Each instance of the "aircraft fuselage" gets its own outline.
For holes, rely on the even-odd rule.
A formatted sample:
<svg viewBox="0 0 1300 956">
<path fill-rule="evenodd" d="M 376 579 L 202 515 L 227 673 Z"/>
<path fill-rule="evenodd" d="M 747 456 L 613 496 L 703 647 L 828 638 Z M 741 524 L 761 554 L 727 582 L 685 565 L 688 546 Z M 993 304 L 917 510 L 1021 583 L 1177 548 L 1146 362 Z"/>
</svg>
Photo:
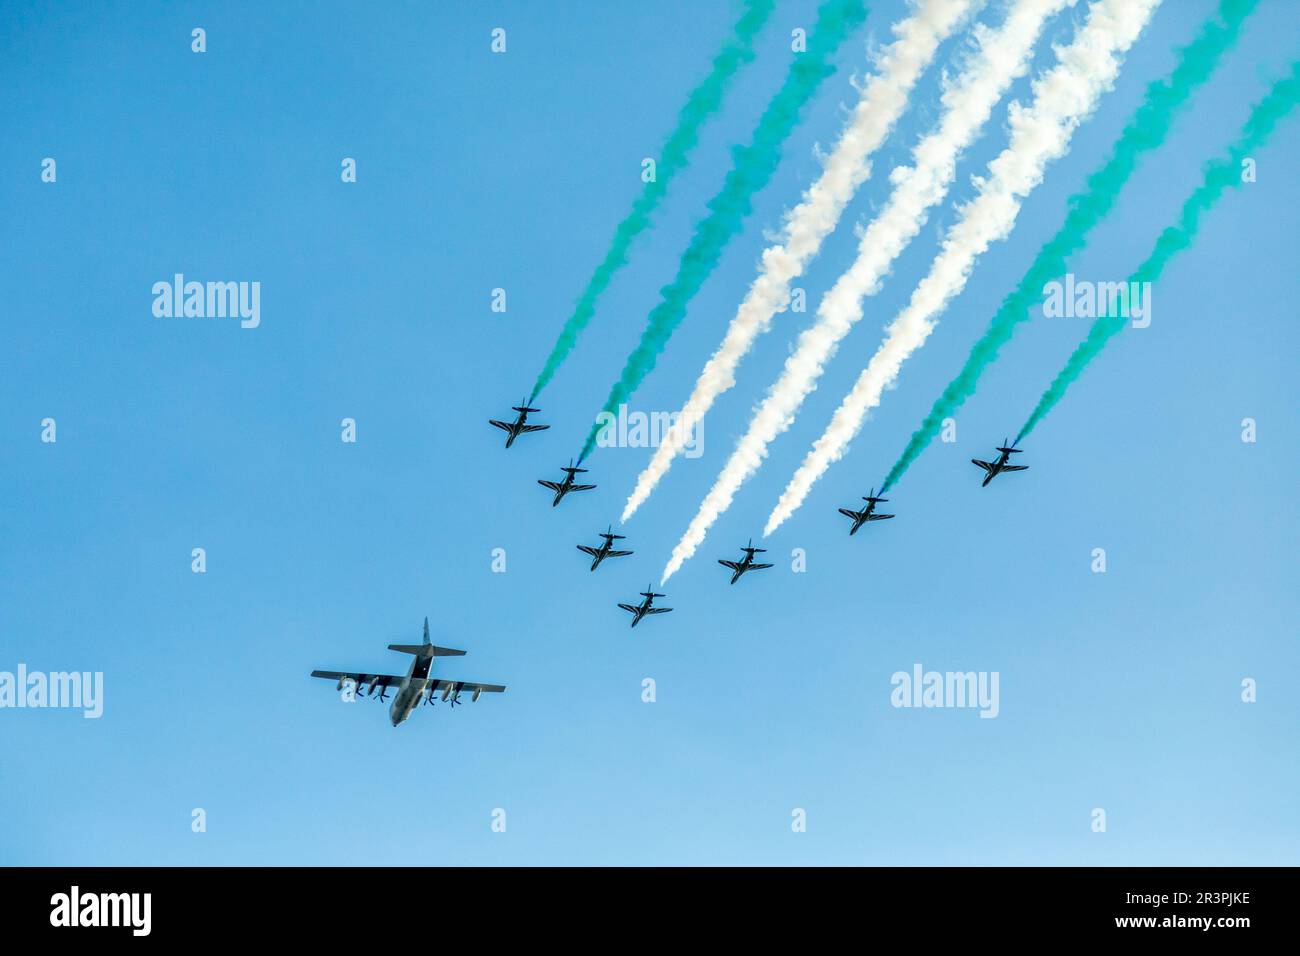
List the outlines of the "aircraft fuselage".
<svg viewBox="0 0 1300 956">
<path fill-rule="evenodd" d="M 427 685 L 433 657 L 416 657 L 412 662 L 406 678 L 399 688 L 390 707 L 390 719 L 394 728 L 407 720 L 419 703 Z"/>
</svg>

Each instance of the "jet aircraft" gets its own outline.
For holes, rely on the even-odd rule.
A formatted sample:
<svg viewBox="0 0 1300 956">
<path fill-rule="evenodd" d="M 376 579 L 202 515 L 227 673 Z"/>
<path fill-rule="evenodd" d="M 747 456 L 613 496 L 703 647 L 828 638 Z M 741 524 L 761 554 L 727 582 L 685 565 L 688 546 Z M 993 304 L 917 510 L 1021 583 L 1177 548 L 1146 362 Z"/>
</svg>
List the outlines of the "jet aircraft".
<svg viewBox="0 0 1300 956">
<path fill-rule="evenodd" d="M 765 549 L 753 547 L 751 538 L 747 547 L 740 549 L 746 554 L 740 562 L 735 562 L 721 559 L 717 562 L 734 572 L 729 583 L 733 585 L 748 571 L 766 569 L 774 566 L 768 563 L 755 563 L 753 559 L 756 553 L 765 553 Z"/>
<path fill-rule="evenodd" d="M 508 436 L 504 447 L 510 448 L 519 435 L 549 429 L 550 425 L 533 425 L 525 424 L 529 413 L 540 412 L 540 409 L 528 407 L 526 403 L 519 406 L 515 406 L 511 409 L 519 413 L 517 419 L 513 422 L 504 422 L 499 420 L 489 419 L 490 424 L 507 432 Z"/>
<path fill-rule="evenodd" d="M 612 548 L 613 540 L 623 540 L 625 536 L 613 534 L 611 524 L 605 533 L 598 533 L 605 540 L 599 547 L 593 547 L 582 545 L 576 545 L 579 550 L 593 557 L 590 570 L 594 571 L 605 558 L 627 556 L 634 553 L 629 550 L 616 550 Z"/>
<path fill-rule="evenodd" d="M 648 584 L 648 591 L 639 593 L 646 599 L 639 605 L 619 603 L 620 608 L 633 614 L 631 626 L 635 627 L 644 616 L 660 614 L 669 612 L 673 608 L 652 607 L 654 598 L 667 596 L 653 592 Z"/>
<path fill-rule="evenodd" d="M 866 522 L 889 519 L 896 516 L 889 514 L 877 514 L 874 510 L 877 504 L 889 500 L 874 496 L 874 488 L 872 488 L 867 496 L 863 496 L 863 500 L 869 502 L 867 506 L 859 511 L 843 508 L 838 509 L 841 514 L 854 520 L 849 534 L 853 535 Z"/>
<path fill-rule="evenodd" d="M 981 487 L 986 487 L 993 478 L 1003 472 L 1012 472 L 1026 470 L 1029 466 L 1012 465 L 1008 464 L 1009 455 L 1024 452 L 1013 445 L 1007 447 L 1005 437 L 1004 444 L 996 449 L 1000 454 L 999 458 L 993 463 L 972 458 L 971 462 L 982 468 L 987 473 Z"/>
<path fill-rule="evenodd" d="M 577 473 L 586 473 L 587 469 L 574 467 L 571 459 L 570 466 L 560 469 L 567 474 L 562 482 L 558 483 L 542 479 L 537 480 L 539 484 L 555 492 L 553 507 L 558 505 L 563 498 L 570 492 L 595 489 L 596 485 L 592 484 L 574 484 L 575 478 Z"/>
</svg>

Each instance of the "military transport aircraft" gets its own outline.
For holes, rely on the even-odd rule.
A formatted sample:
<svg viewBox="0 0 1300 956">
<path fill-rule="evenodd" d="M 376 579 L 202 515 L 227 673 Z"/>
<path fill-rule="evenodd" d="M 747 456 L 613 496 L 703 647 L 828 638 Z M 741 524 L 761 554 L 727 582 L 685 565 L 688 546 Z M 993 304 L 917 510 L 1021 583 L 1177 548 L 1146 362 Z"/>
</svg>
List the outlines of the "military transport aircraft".
<svg viewBox="0 0 1300 956">
<path fill-rule="evenodd" d="M 578 544 L 577 549 L 593 557 L 593 561 L 590 567 L 591 572 L 595 570 L 605 558 L 627 556 L 634 553 L 629 550 L 612 550 L 612 541 L 624 539 L 625 536 L 613 534 L 611 524 L 605 533 L 599 533 L 599 536 L 605 539 L 602 545 L 596 548 Z"/>
<path fill-rule="evenodd" d="M 1029 467 L 1007 464 L 1010 454 L 1020 453 L 1024 450 L 1015 448 L 1014 444 L 1008 447 L 1004 437 L 1004 446 L 1000 446 L 996 450 L 1001 453 L 997 461 L 992 463 L 976 459 L 970 459 L 973 463 L 985 470 L 986 476 L 981 486 L 985 488 L 995 476 L 1003 472 L 1011 472 L 1025 470 Z"/>
<path fill-rule="evenodd" d="M 574 484 L 576 473 L 586 473 L 587 469 L 574 467 L 571 460 L 569 466 L 560 469 L 566 473 L 565 479 L 560 483 L 538 479 L 539 484 L 555 492 L 553 507 L 558 505 L 565 495 L 571 492 L 595 489 L 596 485 L 592 484 Z"/>
<path fill-rule="evenodd" d="M 639 606 L 622 603 L 617 604 L 620 608 L 633 614 L 631 626 L 635 627 L 644 616 L 666 613 L 674 609 L 671 608 L 660 608 L 652 607 L 654 597 L 663 597 L 667 595 L 653 592 L 648 584 L 648 591 L 639 593 L 646 598 Z"/>
<path fill-rule="evenodd" d="M 511 423 L 490 419 L 490 424 L 507 432 L 508 436 L 505 445 L 509 449 L 513 443 L 520 434 L 533 432 L 548 429 L 550 425 L 533 425 L 525 424 L 529 413 L 541 412 L 539 408 L 528 407 L 526 403 L 519 406 L 515 406 L 511 409 L 519 413 L 518 418 Z"/>
<path fill-rule="evenodd" d="M 765 553 L 765 549 L 753 547 L 751 538 L 748 545 L 740 550 L 745 551 L 745 556 L 740 562 L 736 562 L 719 559 L 718 563 L 734 572 L 729 583 L 734 585 L 746 571 L 766 569 L 773 567 L 770 563 L 755 563 L 753 559 L 755 553 Z"/>
<path fill-rule="evenodd" d="M 428 620 L 426 616 L 424 623 L 423 643 L 410 645 L 390 644 L 388 649 L 414 655 L 407 676 L 312 670 L 311 677 L 337 680 L 340 691 L 349 680 L 354 686 L 358 698 L 368 686 L 370 698 L 378 691 L 380 701 L 385 701 L 389 688 L 397 688 L 390 710 L 390 718 L 394 728 L 405 721 L 422 700 L 432 706 L 436 694 L 441 690 L 441 699 L 453 707 L 459 702 L 459 695 L 464 690 L 472 693 L 472 702 L 485 692 L 499 693 L 505 690 L 505 686 L 471 681 L 437 679 L 428 676 L 435 657 L 464 656 L 466 651 L 431 645 Z"/>
<path fill-rule="evenodd" d="M 859 511 L 843 508 L 838 509 L 840 513 L 853 519 L 853 524 L 848 534 L 854 535 L 864 522 L 889 519 L 896 516 L 889 514 L 878 514 L 873 511 L 877 504 L 889 500 L 874 496 L 874 488 L 872 488 L 867 496 L 863 496 L 863 500 L 868 502 L 867 506 Z"/>
</svg>

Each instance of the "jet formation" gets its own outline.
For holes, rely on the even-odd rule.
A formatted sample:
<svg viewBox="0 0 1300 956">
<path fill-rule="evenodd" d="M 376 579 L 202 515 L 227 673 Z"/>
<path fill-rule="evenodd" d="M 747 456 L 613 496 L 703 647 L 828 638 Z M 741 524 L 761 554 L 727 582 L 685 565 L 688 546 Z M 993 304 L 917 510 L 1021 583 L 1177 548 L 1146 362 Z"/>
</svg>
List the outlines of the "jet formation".
<svg viewBox="0 0 1300 956">
<path fill-rule="evenodd" d="M 852 521 L 849 531 L 851 537 L 865 524 L 895 518 L 893 514 L 878 513 L 877 506 L 889 500 L 876 495 L 874 487 L 861 499 L 867 504 L 860 509 L 839 508 L 838 512 Z M 587 469 L 575 465 L 572 459 L 568 466 L 561 468 L 565 478 L 558 482 L 539 478 L 538 483 L 553 493 L 552 507 L 556 507 L 569 493 L 595 489 L 596 484 L 577 484 L 577 475 L 589 473 Z M 602 540 L 598 546 L 576 545 L 577 549 L 592 558 L 589 570 L 594 572 L 606 559 L 631 555 L 634 551 L 614 549 L 614 542 L 624 540 L 626 536 L 613 533 L 611 523 L 605 532 L 597 533 Z M 547 429 L 549 425 L 532 425 L 527 423 L 528 415 L 541 411 L 524 402 L 511 408 L 519 414 L 513 422 L 489 419 L 490 424 L 507 432 L 506 447 L 510 448 L 519 435 Z M 1027 470 L 1027 466 L 1010 464 L 1010 456 L 1023 452 L 1004 439 L 1003 445 L 996 448 L 999 456 L 992 462 L 976 459 L 970 460 L 986 472 L 982 485 L 986 487 L 993 478 L 1001 473 Z M 765 549 L 754 547 L 751 540 L 741 550 L 744 556 L 738 561 L 718 559 L 718 563 L 732 572 L 729 583 L 734 586 L 747 572 L 772 568 L 774 564 L 755 562 L 755 555 L 765 553 Z M 653 592 L 649 589 L 640 593 L 644 600 L 639 605 L 619 603 L 618 607 L 633 614 L 631 626 L 635 627 L 645 616 L 669 612 L 671 608 L 653 607 L 653 600 L 666 595 Z M 379 680 L 396 680 L 379 676 Z M 375 686 L 372 682 L 370 686 L 373 695 Z M 486 690 L 492 685 L 483 685 Z"/>
</svg>

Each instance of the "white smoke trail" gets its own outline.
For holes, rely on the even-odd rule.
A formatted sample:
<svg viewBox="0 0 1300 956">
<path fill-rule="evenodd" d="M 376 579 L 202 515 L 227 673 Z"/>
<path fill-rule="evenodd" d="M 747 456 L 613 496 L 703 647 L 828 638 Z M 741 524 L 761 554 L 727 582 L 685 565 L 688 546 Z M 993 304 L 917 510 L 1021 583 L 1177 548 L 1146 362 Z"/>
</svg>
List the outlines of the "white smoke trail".
<svg viewBox="0 0 1300 956">
<path fill-rule="evenodd" d="M 1012 81 L 1026 71 L 1036 42 L 1048 18 L 1073 0 L 1015 0 L 999 28 L 975 27 L 976 44 L 959 77 L 942 95 L 943 112 L 935 129 L 922 138 L 912 151 L 913 166 L 896 168 L 891 175 L 894 188 L 884 208 L 863 232 L 856 261 L 821 301 L 815 323 L 801 334 L 796 348 L 701 505 L 666 566 L 662 581 L 671 576 L 696 550 L 714 521 L 730 504 L 740 485 L 760 466 L 770 442 L 793 422 L 795 415 L 842 338 L 862 315 L 862 298 L 877 291 L 892 262 L 923 227 L 930 209 L 942 200 L 954 178 L 959 155 L 975 138 Z"/>
<path fill-rule="evenodd" d="M 896 380 L 903 362 L 924 343 L 946 304 L 963 289 L 977 258 L 992 242 L 1005 238 L 1013 228 L 1023 200 L 1043 178 L 1046 165 L 1066 152 L 1074 130 L 1091 113 L 1102 93 L 1110 88 L 1119 71 L 1121 55 L 1134 43 L 1161 0 L 1098 0 L 1090 5 L 1086 22 L 1069 46 L 1057 51 L 1058 65 L 1033 83 L 1034 98 L 1028 110 L 1011 103 L 1009 146 L 989 164 L 988 177 L 977 180 L 977 196 L 960 209 L 957 222 L 951 227 L 927 276 L 917 285 L 908 304 L 889 327 L 884 340 L 786 488 L 766 524 L 764 534 L 769 534 L 798 508 L 817 479 L 844 454 L 869 410 L 880 403 L 882 392 Z"/>
<path fill-rule="evenodd" d="M 821 175 L 786 218 L 781 243 L 764 250 L 760 273 L 750 288 L 719 347 L 703 369 L 693 391 L 631 493 L 620 520 L 627 521 L 664 476 L 718 396 L 734 385 L 734 371 L 757 337 L 769 328 L 773 315 L 789 306 L 791 284 L 820 250 L 822 242 L 835 229 L 847 203 L 871 173 L 870 158 L 886 138 L 906 106 L 913 87 L 941 44 L 956 28 L 977 0 L 914 0 L 913 14 L 891 27 L 896 40 L 881 53 L 877 71 L 863 88 L 856 108 L 826 162 Z"/>
</svg>

